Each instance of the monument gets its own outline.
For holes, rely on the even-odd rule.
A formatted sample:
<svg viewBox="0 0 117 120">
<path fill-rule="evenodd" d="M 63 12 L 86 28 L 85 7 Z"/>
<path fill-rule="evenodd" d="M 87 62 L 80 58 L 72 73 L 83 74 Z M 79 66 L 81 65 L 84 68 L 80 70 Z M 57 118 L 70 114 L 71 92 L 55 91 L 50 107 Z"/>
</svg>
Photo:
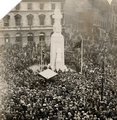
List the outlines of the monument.
<svg viewBox="0 0 117 120">
<path fill-rule="evenodd" d="M 67 68 L 65 65 L 64 52 L 64 38 L 61 32 L 62 32 L 62 27 L 61 23 L 62 15 L 60 10 L 57 6 L 56 8 L 52 17 L 53 17 L 54 21 L 53 29 L 53 33 L 51 37 L 51 43 L 50 58 L 50 66 L 52 69 L 53 70 L 58 70 L 56 71 L 60 70 L 65 71 L 67 70 Z"/>
</svg>

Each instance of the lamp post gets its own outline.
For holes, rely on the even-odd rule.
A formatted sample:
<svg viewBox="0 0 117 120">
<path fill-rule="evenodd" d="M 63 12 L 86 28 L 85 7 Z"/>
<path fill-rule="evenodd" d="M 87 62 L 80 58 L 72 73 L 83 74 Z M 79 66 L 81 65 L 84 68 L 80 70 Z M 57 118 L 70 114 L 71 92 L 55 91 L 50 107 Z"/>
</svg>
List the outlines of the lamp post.
<svg viewBox="0 0 117 120">
<path fill-rule="evenodd" d="M 102 64 L 102 78 L 101 78 L 101 101 L 103 101 L 103 95 L 104 95 L 104 82 L 105 82 L 105 76 L 104 73 L 106 73 L 104 72 L 106 70 L 104 68 L 105 65 L 104 65 L 105 64 L 103 59 L 103 64 Z M 104 59 L 104 58 L 103 58 Z"/>
<path fill-rule="evenodd" d="M 41 32 L 39 36 L 40 42 L 40 48 L 41 54 L 40 52 L 41 56 L 40 54 L 41 59 L 40 60 L 41 66 L 40 67 L 40 71 L 42 71 L 43 67 L 43 47 L 42 43 L 44 39 L 44 34 L 42 33 Z"/>
<path fill-rule="evenodd" d="M 94 94 L 94 90 L 95 78 L 94 73 L 95 75 L 95 70 L 91 69 L 90 71 L 93 84 L 92 89 L 92 97 Z"/>
<path fill-rule="evenodd" d="M 41 42 L 41 70 L 42 72 L 43 63 L 43 59 L 42 56 L 43 58 L 42 51 L 42 39 Z"/>
<path fill-rule="evenodd" d="M 104 47 L 103 51 L 103 55 L 102 68 L 102 72 L 101 85 L 101 101 L 103 101 L 104 90 L 105 78 L 105 64 L 106 54 L 105 56 L 107 47 L 105 43 L 107 42 L 107 34 L 106 32 L 104 37 L 106 38 L 104 38 L 103 47 Z"/>
<path fill-rule="evenodd" d="M 15 37 L 19 37 L 17 42 L 17 39 L 16 41 L 17 43 L 16 44 L 21 47 L 22 47 L 22 22 L 21 24 L 17 26 L 17 30 L 19 34 L 20 35 Z"/>
<path fill-rule="evenodd" d="M 81 39 L 81 71 L 80 72 L 82 75 L 83 71 L 83 51 L 84 47 L 83 49 L 84 45 L 83 41 L 84 43 L 82 35 L 80 35 Z"/>
</svg>

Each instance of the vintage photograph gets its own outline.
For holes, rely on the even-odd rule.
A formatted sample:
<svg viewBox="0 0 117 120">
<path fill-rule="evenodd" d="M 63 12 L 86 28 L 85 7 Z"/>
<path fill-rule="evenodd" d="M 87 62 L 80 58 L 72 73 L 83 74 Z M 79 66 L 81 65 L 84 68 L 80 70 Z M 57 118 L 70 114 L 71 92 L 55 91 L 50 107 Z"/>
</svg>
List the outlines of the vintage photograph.
<svg viewBox="0 0 117 120">
<path fill-rule="evenodd" d="M 12 9 L 4 18 L 0 20 L 0 120 L 117 120 L 117 0 L 23 0 Z"/>
</svg>

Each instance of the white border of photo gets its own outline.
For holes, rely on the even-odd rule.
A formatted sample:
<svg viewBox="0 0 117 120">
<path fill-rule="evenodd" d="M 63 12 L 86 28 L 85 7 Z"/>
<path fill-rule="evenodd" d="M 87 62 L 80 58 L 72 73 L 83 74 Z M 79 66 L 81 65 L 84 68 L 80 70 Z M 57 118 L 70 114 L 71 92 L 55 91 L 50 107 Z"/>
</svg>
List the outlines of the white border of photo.
<svg viewBox="0 0 117 120">
<path fill-rule="evenodd" d="M 7 14 L 18 4 L 23 0 L 0 0 L 0 19 L 1 19 Z"/>
</svg>

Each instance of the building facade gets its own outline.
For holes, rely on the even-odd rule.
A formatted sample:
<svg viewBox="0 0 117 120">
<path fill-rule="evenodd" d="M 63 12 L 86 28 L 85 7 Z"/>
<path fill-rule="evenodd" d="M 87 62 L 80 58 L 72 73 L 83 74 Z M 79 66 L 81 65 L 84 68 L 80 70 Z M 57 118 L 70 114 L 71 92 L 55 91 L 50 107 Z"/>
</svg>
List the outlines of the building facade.
<svg viewBox="0 0 117 120">
<path fill-rule="evenodd" d="M 43 38 L 43 39 L 48 46 L 50 43 L 50 37 L 52 33 L 53 29 L 53 25 L 54 21 L 52 17 L 54 11 L 56 7 L 59 7 L 63 13 L 64 0 L 21 0 L 23 1 L 19 4 L 6 15 L 0 22 L 0 44 L 5 44 L 7 43 L 16 44 L 26 45 L 27 43 L 32 41 L 36 43 L 37 44 L 39 43 L 41 38 Z M 63 24 L 63 19 L 62 22 Z"/>
<path fill-rule="evenodd" d="M 117 1 L 116 0 L 112 0 L 111 5 L 111 26 L 112 30 L 114 33 L 117 32 Z"/>
<path fill-rule="evenodd" d="M 70 25 L 72 24 L 73 26 L 73 28 L 75 28 L 80 32 L 89 33 L 87 34 L 91 35 L 93 30 L 98 28 L 100 32 L 100 37 L 101 35 L 104 31 L 108 32 L 110 29 L 110 16 L 109 18 L 110 14 L 110 6 L 107 0 L 81 0 L 83 1 L 79 0 L 75 1 L 76 0 L 71 1 L 73 0 L 68 0 L 69 2 L 66 1 L 67 6 L 66 4 L 65 9 L 66 9 L 65 11 L 65 15 L 66 19 L 69 19 L 70 16 L 72 19 L 73 20 L 70 20 L 65 24 Z M 67 12 L 70 11 L 69 10 L 74 12 Z"/>
<path fill-rule="evenodd" d="M 111 35 L 111 38 L 113 42 L 113 46 L 114 44 L 116 48 L 117 42 L 117 1 L 116 0 L 112 0 L 111 5 L 111 33 L 110 31 Z"/>
</svg>

